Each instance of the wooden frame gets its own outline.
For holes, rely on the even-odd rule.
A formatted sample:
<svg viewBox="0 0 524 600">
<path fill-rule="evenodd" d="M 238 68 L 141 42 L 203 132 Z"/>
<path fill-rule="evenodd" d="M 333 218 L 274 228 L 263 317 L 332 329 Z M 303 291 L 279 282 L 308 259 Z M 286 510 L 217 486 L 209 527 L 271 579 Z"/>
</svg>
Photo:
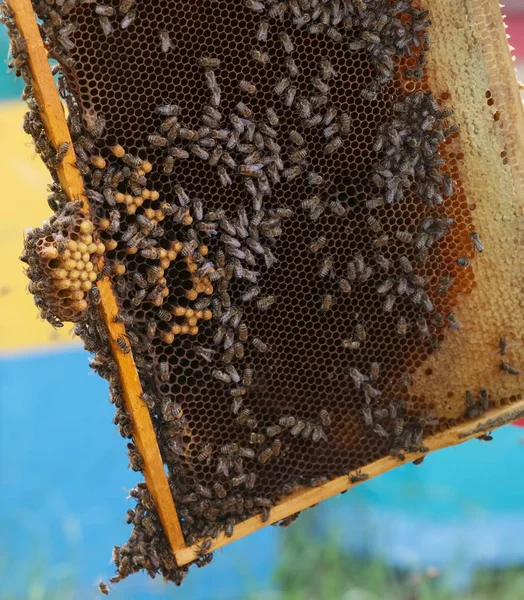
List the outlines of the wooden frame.
<svg viewBox="0 0 524 600">
<path fill-rule="evenodd" d="M 503 200 L 501 209 L 510 222 L 505 229 L 519 232 L 524 184 L 524 114 L 497 0 L 433 0 L 431 8 L 435 30 L 454 34 L 440 35 L 435 40 L 428 67 L 435 95 L 445 92 L 459 105 L 458 114 L 467 125 L 472 125 L 466 116 L 475 111 L 475 132 L 464 131 L 468 143 L 461 147 L 470 176 L 464 184 L 469 194 L 487 199 L 479 218 L 486 223 L 495 206 L 490 200 L 496 192 Z M 141 386 L 132 355 L 119 352 L 115 340 L 125 332 L 124 325 L 113 322 L 118 309 L 110 280 L 106 277 L 98 283 L 102 300 L 100 307 L 118 368 L 126 405 L 133 422 L 136 444 L 144 462 L 144 477 L 157 507 L 165 531 L 178 565 L 184 565 L 198 558 L 200 542 L 186 548 L 148 410 L 141 398 Z M 70 142 L 70 148 L 64 160 L 57 168 L 60 183 L 70 199 L 80 199 L 88 209 L 81 176 L 75 166 L 75 157 L 63 109 L 51 73 L 30 0 L 7 0 L 19 30 L 26 41 L 35 95 L 41 108 L 41 117 L 50 140 L 56 149 L 62 142 Z M 498 400 L 512 400 L 472 421 L 424 440 L 430 452 L 466 441 L 524 416 L 524 402 L 521 398 L 521 378 L 501 379 L 499 373 L 488 375 L 497 386 Z M 345 474 L 317 488 L 302 489 L 287 497 L 271 510 L 269 519 L 265 524 L 258 515 L 238 524 L 230 538 L 222 534 L 212 542 L 211 551 L 354 486 Z M 506 232 L 494 226 L 488 229 L 488 236 L 494 236 L 494 257 L 504 258 L 510 250 L 510 265 L 502 265 L 499 270 L 507 291 L 515 274 L 521 275 L 518 242 L 520 233 L 506 248 L 498 236 Z M 486 374 L 474 368 L 454 348 L 466 344 L 472 350 L 475 340 L 452 339 L 442 356 L 449 356 L 453 366 L 472 387 Z M 511 291 L 517 299 L 510 306 L 513 311 L 508 318 L 508 331 L 524 345 L 522 326 L 524 309 L 517 290 Z M 365 467 L 365 472 L 371 479 L 402 464 L 387 456 Z M 438 402 L 441 396 L 441 380 L 436 376 L 435 381 L 415 378 L 415 387 L 424 385 L 424 391 Z M 477 156 L 479 147 L 484 150 L 492 171 L 486 181 L 475 181 L 475 168 L 482 162 Z M 449 360 L 433 360 L 434 371 L 452 385 L 453 372 Z M 479 306 L 468 306 L 469 299 L 465 299 L 466 308 L 477 320 L 479 311 L 490 311 L 490 297 L 481 294 L 475 301 Z M 468 70 L 454 76 L 450 65 L 463 63 L 465 47 L 468 52 Z M 489 91 L 498 104 L 496 113 L 486 104 L 485 89 Z M 489 280 L 492 264 L 478 268 L 482 276 Z M 500 161 L 500 148 L 504 148 L 505 160 Z M 408 460 L 413 460 L 420 455 L 410 455 Z M 521 346 L 520 357 L 524 358 Z"/>
<path fill-rule="evenodd" d="M 116 340 L 126 332 L 123 324 L 114 322 L 114 318 L 119 312 L 109 277 L 105 277 L 97 283 L 101 295 L 100 311 L 105 323 L 114 358 L 118 368 L 125 403 L 133 423 L 135 443 L 143 459 L 145 481 L 157 507 L 164 529 L 173 551 L 182 548 L 185 544 L 162 461 L 151 419 L 147 407 L 141 398 L 142 390 L 132 353 L 126 354 L 119 351 Z M 7 4 L 12 10 L 18 29 L 25 40 L 35 97 L 40 107 L 42 121 L 50 141 L 55 149 L 65 142 L 69 142 L 69 149 L 64 159 L 57 165 L 57 173 L 61 185 L 70 200 L 79 199 L 83 202 L 86 213 L 88 209 L 88 202 L 84 192 L 82 177 L 75 165 L 76 159 L 62 104 L 51 73 L 46 51 L 44 47 L 30 0 L 8 0 Z"/>
</svg>

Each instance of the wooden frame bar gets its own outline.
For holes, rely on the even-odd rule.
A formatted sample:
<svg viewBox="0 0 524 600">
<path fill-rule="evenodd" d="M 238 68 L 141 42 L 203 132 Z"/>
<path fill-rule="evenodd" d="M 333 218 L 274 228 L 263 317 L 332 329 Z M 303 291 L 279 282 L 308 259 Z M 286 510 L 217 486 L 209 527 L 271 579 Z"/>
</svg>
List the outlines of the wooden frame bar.
<svg viewBox="0 0 524 600">
<path fill-rule="evenodd" d="M 474 110 L 488 123 L 484 90 L 488 88 L 503 108 L 501 126 L 496 130 L 485 125 L 475 132 L 478 145 L 463 149 L 467 160 L 475 161 L 482 143 L 496 159 L 500 155 L 499 144 L 507 153 L 507 163 L 494 166 L 496 173 L 487 181 L 474 182 L 475 174 L 466 183 L 468 191 L 489 200 L 496 191 L 504 200 L 502 207 L 513 218 L 524 197 L 524 135 L 524 115 L 510 54 L 504 36 L 504 29 L 497 0 L 432 0 L 432 17 L 441 33 L 434 48 L 428 67 L 435 91 L 441 93 L 451 88 L 451 96 L 470 112 Z M 118 309 L 109 278 L 98 283 L 101 295 L 101 312 L 108 331 L 110 342 L 118 368 L 127 408 L 133 421 L 136 443 L 145 465 L 144 474 L 178 565 L 185 565 L 197 558 L 202 540 L 186 548 L 148 410 L 140 397 L 142 390 L 132 355 L 120 352 L 115 340 L 126 331 L 123 325 L 113 322 Z M 14 14 L 18 28 L 26 41 L 35 94 L 42 111 L 42 120 L 50 140 L 55 148 L 64 142 L 71 142 L 64 113 L 51 73 L 30 0 L 6 0 Z M 511 398 L 512 403 L 491 410 L 480 418 L 428 438 L 424 442 L 431 452 L 472 439 L 523 416 L 524 402 L 520 397 L 521 379 L 503 380 L 493 373 L 488 375 L 497 387 L 498 398 Z M 349 477 L 345 474 L 317 488 L 302 489 L 285 498 L 271 510 L 269 519 L 265 524 L 258 515 L 238 524 L 230 538 L 222 534 L 212 542 L 212 551 L 352 487 Z M 88 209 L 81 176 L 75 166 L 74 151 L 71 144 L 65 159 L 57 168 L 60 183 L 70 199 L 81 199 Z M 459 82 L 449 66 L 455 60 L 460 61 L 459 48 L 461 42 L 471 55 L 471 64 L 481 70 L 486 81 L 478 82 L 479 75 L 473 68 L 467 82 Z M 456 337 L 444 353 L 473 387 L 484 374 L 484 368 L 471 369 L 468 363 L 459 363 L 461 356 L 453 353 L 455 346 L 465 343 Z M 370 479 L 403 464 L 394 458 L 386 457 L 362 468 Z M 440 400 L 441 383 L 438 377 L 441 372 L 454 376 L 444 360 L 442 365 L 436 364 L 434 390 L 428 377 L 421 382 L 429 396 Z M 482 311 L 489 312 L 490 306 L 482 295 L 477 301 L 475 320 Z M 517 338 L 521 307 L 517 307 L 517 315 L 512 315 L 511 328 Z M 455 24 L 469 19 L 470 30 L 463 36 Z M 459 31 L 457 41 L 441 34 L 448 31 Z M 481 278 L 489 279 L 489 271 L 481 272 L 492 265 L 478 267 Z M 501 244 L 493 249 L 495 257 L 508 250 Z M 504 266 L 506 279 L 519 268 Z M 468 103 L 464 98 L 473 89 L 477 98 Z M 502 240 L 500 231 L 493 227 L 494 239 Z M 488 202 L 483 211 L 495 210 L 494 206 Z M 408 461 L 414 460 L 421 455 L 409 455 Z M 466 303 L 466 310 L 472 312 L 472 306 Z"/>
<path fill-rule="evenodd" d="M 208 552 L 211 552 L 231 542 L 244 537 L 266 526 L 277 522 L 297 512 L 308 508 L 324 500 L 358 485 L 359 482 L 351 483 L 349 475 L 344 475 L 330 481 L 322 486 L 315 488 L 304 488 L 288 496 L 280 503 L 271 509 L 270 516 L 267 522 L 263 522 L 260 515 L 248 519 L 236 525 L 232 536 L 228 538 L 222 532 L 218 538 L 214 539 Z M 476 420 L 438 434 L 424 440 L 424 444 L 433 452 L 440 449 L 459 444 L 475 438 L 524 416 L 524 400 L 500 409 L 492 410 Z M 410 454 L 406 461 L 400 462 L 392 457 L 386 457 L 378 460 L 361 469 L 371 479 L 389 471 L 401 465 L 427 455 L 427 454 Z M 175 553 L 177 564 L 181 566 L 198 558 L 201 545 L 200 541 Z"/>
<path fill-rule="evenodd" d="M 165 532 L 174 553 L 184 547 L 185 543 L 149 413 L 147 407 L 141 398 L 142 390 L 132 353 L 126 354 L 119 350 L 116 340 L 126 332 L 123 324 L 114 322 L 114 318 L 118 313 L 118 307 L 109 278 L 105 277 L 97 283 L 101 295 L 100 310 L 106 326 L 113 355 L 118 368 L 125 404 L 133 423 L 135 442 L 144 462 L 144 475 L 147 486 L 155 502 Z M 82 178 L 75 165 L 76 159 L 62 104 L 51 73 L 46 51 L 44 47 L 30 0 L 8 0 L 8 5 L 12 10 L 18 29 L 25 40 L 35 97 L 41 109 L 41 118 L 50 141 L 55 148 L 65 142 L 69 142 L 69 149 L 64 159 L 57 167 L 57 172 L 60 183 L 70 200 L 81 199 L 87 213 L 89 206 L 84 192 Z"/>
</svg>

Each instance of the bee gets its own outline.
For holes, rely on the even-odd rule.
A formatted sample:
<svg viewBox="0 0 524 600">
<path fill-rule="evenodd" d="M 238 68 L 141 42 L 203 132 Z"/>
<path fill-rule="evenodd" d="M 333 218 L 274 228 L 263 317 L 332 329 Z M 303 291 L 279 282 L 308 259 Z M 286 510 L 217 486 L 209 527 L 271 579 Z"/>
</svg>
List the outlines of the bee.
<svg viewBox="0 0 524 600">
<path fill-rule="evenodd" d="M 257 300 L 256 305 L 259 310 L 264 311 L 265 311 L 276 302 L 276 298 L 273 296 L 268 296 Z"/>
<path fill-rule="evenodd" d="M 207 539 L 199 545 L 198 546 L 198 556 L 202 557 L 206 555 L 211 548 L 213 541 L 210 537 L 209 539 Z"/>
<path fill-rule="evenodd" d="M 423 317 L 420 316 L 416 318 L 416 324 L 419 331 L 419 332 L 423 338 L 429 338 L 430 334 L 427 322 L 426 321 Z"/>
<path fill-rule="evenodd" d="M 290 428 L 290 434 L 295 437 L 299 435 L 306 427 L 306 422 L 302 420 L 297 420 L 294 425 Z"/>
<path fill-rule="evenodd" d="M 342 147 L 343 143 L 341 138 L 337 136 L 332 139 L 324 148 L 324 153 L 329 155 L 333 153 Z"/>
<path fill-rule="evenodd" d="M 239 340 L 242 342 L 246 342 L 248 338 L 248 329 L 246 323 L 242 322 L 238 324 L 237 332 L 238 330 Z"/>
<path fill-rule="evenodd" d="M 167 53 L 171 48 L 172 50 L 172 45 L 170 37 L 168 31 L 165 29 L 159 31 L 159 34 L 160 44 L 162 52 Z"/>
<path fill-rule="evenodd" d="M 339 288 L 343 294 L 348 295 L 351 293 L 352 289 L 350 282 L 345 278 L 340 278 L 338 284 L 339 282 Z"/>
<path fill-rule="evenodd" d="M 289 133 L 289 137 L 292 143 L 296 146 L 300 147 L 304 146 L 305 142 L 305 140 L 301 134 L 296 130 L 292 129 Z"/>
<path fill-rule="evenodd" d="M 506 354 L 507 346 L 507 342 L 505 337 L 501 337 L 500 339 L 499 337 L 499 353 L 502 357 L 503 356 Z"/>
<path fill-rule="evenodd" d="M 345 339 L 344 338 L 341 342 L 343 348 L 345 349 L 352 350 L 356 350 L 360 348 L 361 342 L 357 340 Z"/>
<path fill-rule="evenodd" d="M 333 275 L 334 258 L 330 255 L 329 255 L 324 258 L 319 270 L 318 273 L 321 278 L 325 278 L 329 275 Z"/>
<path fill-rule="evenodd" d="M 397 323 L 396 327 L 398 335 L 403 336 L 407 335 L 408 327 L 408 323 L 406 317 L 402 316 L 400 316 L 397 321 Z"/>
<path fill-rule="evenodd" d="M 279 96 L 280 96 L 290 87 L 291 83 L 290 79 L 286 78 L 282 78 L 275 84 L 274 89 L 274 93 Z"/>
<path fill-rule="evenodd" d="M 165 105 L 160 105 L 155 108 L 155 112 L 161 116 L 170 117 L 175 117 L 179 115 L 181 111 L 181 106 L 174 104 L 167 104 Z"/>
<path fill-rule="evenodd" d="M 265 52 L 263 52 L 256 48 L 252 48 L 250 54 L 253 59 L 258 62 L 264 65 L 268 64 L 270 60 L 269 54 Z"/>
<path fill-rule="evenodd" d="M 56 149 L 55 162 L 57 163 L 61 162 L 67 153 L 69 149 L 70 145 L 69 142 L 64 142 L 58 146 L 57 151 Z"/>
<path fill-rule="evenodd" d="M 271 438 L 275 437 L 281 433 L 282 429 L 283 428 L 279 425 L 272 425 L 274 426 L 270 426 L 266 427 L 266 435 Z"/>
<path fill-rule="evenodd" d="M 323 297 L 321 305 L 321 310 L 326 313 L 327 312 L 331 311 L 331 310 L 333 306 L 333 297 L 331 294 L 327 294 Z"/>
<path fill-rule="evenodd" d="M 239 84 L 239 88 L 241 92 L 244 92 L 249 94 L 252 95 L 256 94 L 257 90 L 256 86 L 250 82 L 244 79 L 242 79 Z"/>
<path fill-rule="evenodd" d="M 320 75 L 324 80 L 328 80 L 332 78 L 337 78 L 338 74 L 335 70 L 330 61 L 327 57 L 322 57 L 320 63 Z"/>
<path fill-rule="evenodd" d="M 399 258 L 399 262 L 402 269 L 406 274 L 412 273 L 413 271 L 413 267 L 407 256 L 404 255 Z"/>
<path fill-rule="evenodd" d="M 438 285 L 437 288 L 437 292 L 442 295 L 446 295 L 449 290 L 452 284 L 452 278 L 449 276 L 443 276 L 440 280 Z"/>
<path fill-rule="evenodd" d="M 388 432 L 385 430 L 383 426 L 378 423 L 374 423 L 373 430 L 379 437 L 388 438 L 389 436 Z"/>
<path fill-rule="evenodd" d="M 290 37 L 287 33 L 283 32 L 279 32 L 279 39 L 282 44 L 284 50 L 288 55 L 292 53 L 294 49 L 294 46 L 292 41 Z"/>
<path fill-rule="evenodd" d="M 484 389 L 480 389 L 480 401 L 483 411 L 488 411 L 490 402 L 489 397 L 487 391 Z"/>
<path fill-rule="evenodd" d="M 355 325 L 354 332 L 357 339 L 357 340 L 362 341 L 366 341 L 367 339 L 367 331 L 363 324 L 359 322 Z"/>
<path fill-rule="evenodd" d="M 265 442 L 265 436 L 262 434 L 251 432 L 249 438 L 249 443 L 254 444 L 261 444 Z"/>
<path fill-rule="evenodd" d="M 470 264 L 470 260 L 466 257 L 460 257 L 460 258 L 456 260 L 456 264 L 459 266 L 464 268 L 469 266 Z"/>
<path fill-rule="evenodd" d="M 476 250 L 480 253 L 483 251 L 484 247 L 479 235 L 475 232 L 470 233 L 470 237 L 474 245 Z"/>
<path fill-rule="evenodd" d="M 221 94 L 220 88 L 216 80 L 215 73 L 211 69 L 207 69 L 205 73 L 206 83 L 212 95 L 211 100 L 211 104 L 216 107 L 220 104 Z"/>
<path fill-rule="evenodd" d="M 413 237 L 408 231 L 402 230 L 396 230 L 394 234 L 395 238 L 403 242 L 408 244 L 412 243 L 413 239 Z"/>
<path fill-rule="evenodd" d="M 500 370 L 512 375 L 519 375 L 520 371 L 517 368 L 510 364 L 506 362 L 502 362 L 498 365 Z"/>
<path fill-rule="evenodd" d="M 257 459 L 260 464 L 266 464 L 272 458 L 273 454 L 271 447 L 267 447 L 258 455 Z"/>
<path fill-rule="evenodd" d="M 327 427 L 331 425 L 331 418 L 328 411 L 324 408 L 320 410 L 319 415 L 320 420 L 323 426 Z"/>
<path fill-rule="evenodd" d="M 360 389 L 361 385 L 367 381 L 367 377 L 361 373 L 356 368 L 352 367 L 349 370 L 349 374 L 353 380 L 357 389 Z"/>
<path fill-rule="evenodd" d="M 296 422 L 296 421 L 295 417 L 291 416 L 284 416 L 280 417 L 278 422 L 279 426 L 289 428 L 294 426 Z"/>
<path fill-rule="evenodd" d="M 376 383 L 379 377 L 380 373 L 380 366 L 378 362 L 372 362 L 370 365 L 370 375 L 369 380 L 370 378 L 371 383 Z"/>
<path fill-rule="evenodd" d="M 121 22 L 121 27 L 122 29 L 126 29 L 132 24 L 136 17 L 136 11 L 134 10 L 129 10 L 124 16 Z"/>
<path fill-rule="evenodd" d="M 118 10 L 121 15 L 125 15 L 128 14 L 135 4 L 135 0 L 120 0 L 119 6 Z"/>
<path fill-rule="evenodd" d="M 206 55 L 204 55 L 197 60 L 197 64 L 201 67 L 209 69 L 214 69 L 219 67 L 221 62 L 220 59 Z"/>
<path fill-rule="evenodd" d="M 109 594 L 109 587 L 105 582 L 101 581 L 98 586 L 100 593 L 107 595 Z"/>
<path fill-rule="evenodd" d="M 164 383 L 169 381 L 170 371 L 170 367 L 168 362 L 166 361 L 160 361 L 159 364 L 159 375 L 160 381 L 164 382 Z"/>
<path fill-rule="evenodd" d="M 449 312 L 448 314 L 447 312 L 446 318 L 449 324 L 454 331 L 456 331 L 460 329 L 461 328 L 461 324 L 453 313 Z"/>
<path fill-rule="evenodd" d="M 349 479 L 351 484 L 354 484 L 359 483 L 365 481 L 369 478 L 369 475 L 365 473 L 362 473 L 360 469 L 353 474 L 349 474 Z"/>
<path fill-rule="evenodd" d="M 252 383 L 253 375 L 253 369 L 249 367 L 246 367 L 243 374 L 242 382 L 245 387 L 249 387 Z"/>
<path fill-rule="evenodd" d="M 101 301 L 101 297 L 100 292 L 97 286 L 95 285 L 91 288 L 90 292 L 91 298 L 95 305 L 99 305 Z"/>
<path fill-rule="evenodd" d="M 257 41 L 262 42 L 266 42 L 267 40 L 268 33 L 269 29 L 269 23 L 266 21 L 261 21 L 258 27 L 257 33 L 256 36 Z"/>
</svg>

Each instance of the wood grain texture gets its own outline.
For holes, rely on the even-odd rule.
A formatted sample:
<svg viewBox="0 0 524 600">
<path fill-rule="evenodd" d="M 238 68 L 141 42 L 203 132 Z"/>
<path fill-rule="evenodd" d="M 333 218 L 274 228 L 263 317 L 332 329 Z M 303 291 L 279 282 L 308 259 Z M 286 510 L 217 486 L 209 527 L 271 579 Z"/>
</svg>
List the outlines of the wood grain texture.
<svg viewBox="0 0 524 600">
<path fill-rule="evenodd" d="M 56 169 L 60 184 L 70 200 L 81 200 L 87 209 L 87 200 L 84 194 L 82 177 L 75 165 L 76 159 L 69 131 L 65 117 L 64 109 L 59 97 L 50 68 L 47 55 L 38 27 L 30 0 L 6 0 L 7 5 L 11 8 L 17 27 L 25 42 L 29 66 L 32 76 L 32 83 L 35 97 L 41 109 L 40 115 L 48 137 L 55 150 L 63 143 L 69 142 L 69 149 L 64 158 L 58 165 Z"/>
<path fill-rule="evenodd" d="M 105 278 L 97 283 L 101 295 L 100 310 L 106 326 L 113 355 L 118 368 L 125 404 L 133 423 L 134 440 L 144 462 L 144 475 L 147 486 L 155 502 L 165 532 L 173 552 L 185 546 L 185 543 L 164 468 L 148 409 L 141 399 L 142 390 L 132 353 L 126 354 L 119 350 L 116 340 L 125 333 L 124 324 L 114 323 L 114 318 L 118 313 L 118 308 L 110 280 Z M 35 96 L 41 109 L 41 117 L 47 135 L 55 148 L 67 141 L 70 145 L 67 155 L 57 168 L 60 184 L 70 199 L 82 199 L 86 213 L 89 207 L 84 191 L 82 178 L 75 165 L 76 159 L 64 111 L 50 69 L 46 52 L 38 28 L 30 0 L 8 0 L 8 4 L 13 12 L 16 24 L 25 41 Z"/>
<path fill-rule="evenodd" d="M 328 498 L 354 487 L 357 483 L 352 484 L 347 474 L 316 488 L 306 488 L 293 493 L 271 509 L 269 520 L 264 523 L 260 515 L 253 517 L 236 525 L 232 537 L 228 538 L 223 533 L 214 540 L 208 552 L 212 552 L 221 547 L 250 534 L 266 526 L 277 522 L 297 512 L 308 508 Z M 524 416 L 524 400 L 503 408 L 490 411 L 478 419 L 455 428 L 427 438 L 424 442 L 431 452 L 476 438 L 486 432 L 491 431 Z M 370 464 L 363 468 L 362 472 L 368 475 L 370 480 L 397 467 L 425 455 L 421 454 L 410 454 L 406 461 L 400 462 L 395 458 L 387 457 Z M 198 558 L 202 539 L 198 542 L 175 553 L 176 560 L 178 565 L 188 564 Z"/>
</svg>

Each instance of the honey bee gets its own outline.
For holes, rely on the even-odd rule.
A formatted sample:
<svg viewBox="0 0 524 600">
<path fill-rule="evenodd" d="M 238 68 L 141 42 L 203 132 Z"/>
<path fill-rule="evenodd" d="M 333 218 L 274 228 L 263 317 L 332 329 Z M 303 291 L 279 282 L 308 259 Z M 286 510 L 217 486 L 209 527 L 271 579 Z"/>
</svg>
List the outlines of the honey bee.
<svg viewBox="0 0 524 600">
<path fill-rule="evenodd" d="M 121 22 L 121 27 L 122 29 L 126 29 L 132 24 L 136 17 L 136 11 L 134 10 L 130 10 L 126 13 L 125 13 L 123 18 Z"/>
<path fill-rule="evenodd" d="M 265 442 L 265 436 L 262 434 L 251 432 L 249 438 L 249 443 L 254 444 L 261 444 Z"/>
<path fill-rule="evenodd" d="M 260 464 L 266 464 L 272 458 L 273 454 L 272 450 L 270 447 L 266 447 L 268 448 L 263 449 L 261 453 L 258 455 L 257 459 Z"/>
<path fill-rule="evenodd" d="M 385 430 L 383 426 L 378 423 L 374 423 L 373 430 L 379 437 L 388 438 L 389 436 L 388 432 Z"/>
<path fill-rule="evenodd" d="M 91 288 L 90 292 L 91 298 L 95 305 L 99 305 L 101 301 L 101 297 L 100 292 L 97 286 L 95 285 Z"/>
<path fill-rule="evenodd" d="M 484 389 L 480 389 L 480 403 L 483 411 L 487 411 L 489 408 L 490 402 L 488 394 L 486 390 Z"/>
<path fill-rule="evenodd" d="M 319 415 L 320 420 L 323 426 L 327 427 L 331 425 L 331 418 L 328 411 L 324 408 L 320 410 Z"/>
<path fill-rule="evenodd" d="M 330 38 L 336 42 L 341 42 L 343 38 L 341 33 L 334 27 L 328 27 L 326 31 L 326 33 Z"/>
<path fill-rule="evenodd" d="M 291 84 L 291 83 L 290 79 L 286 78 L 282 78 L 275 84 L 274 89 L 274 93 L 279 96 L 280 96 L 288 89 Z"/>
<path fill-rule="evenodd" d="M 460 329 L 461 328 L 461 324 L 453 313 L 449 312 L 448 314 L 447 312 L 446 318 L 449 324 L 454 331 L 456 331 Z"/>
<path fill-rule="evenodd" d="M 263 52 L 256 48 L 252 48 L 250 54 L 253 59 L 258 62 L 264 65 L 268 64 L 270 60 L 269 54 L 265 52 Z"/>
<path fill-rule="evenodd" d="M 363 324 L 359 322 L 355 325 L 354 332 L 357 339 L 357 340 L 362 341 L 366 341 L 367 337 L 367 331 Z"/>
<path fill-rule="evenodd" d="M 296 418 L 292 416 L 284 416 L 280 417 L 278 422 L 279 426 L 287 428 L 293 427 L 294 426 L 296 422 Z"/>
<path fill-rule="evenodd" d="M 333 273 L 334 260 L 332 256 L 328 255 L 323 261 L 318 272 L 319 276 L 322 278 L 326 278 L 328 275 L 333 276 L 334 272 Z"/>
<path fill-rule="evenodd" d="M 170 40 L 169 32 L 165 29 L 163 29 L 159 31 L 160 44 L 162 52 L 167 53 L 172 47 L 171 38 Z"/>
<path fill-rule="evenodd" d="M 475 232 L 470 233 L 470 237 L 474 245 L 476 250 L 480 253 L 483 251 L 484 247 L 479 235 Z"/>
<path fill-rule="evenodd" d="M 242 382 L 245 387 L 249 387 L 252 383 L 253 375 L 253 371 L 250 367 L 246 367 L 243 374 Z"/>
<path fill-rule="evenodd" d="M 118 10 L 121 15 L 125 15 L 130 12 L 130 10 L 134 7 L 135 3 L 135 0 L 120 0 L 119 6 Z"/>
<path fill-rule="evenodd" d="M 294 48 L 293 42 L 288 34 L 284 32 L 280 32 L 278 37 L 281 43 L 286 54 L 290 54 L 293 52 Z"/>
<path fill-rule="evenodd" d="M 333 306 L 333 296 L 330 294 L 325 294 L 322 300 L 321 306 L 321 310 L 325 313 L 331 311 Z"/>
<path fill-rule="evenodd" d="M 314 476 L 316 477 L 311 477 L 309 481 L 309 485 L 312 487 L 319 487 L 325 484 L 329 481 L 328 477 L 324 476 Z"/>
<path fill-rule="evenodd" d="M 289 137 L 292 143 L 296 146 L 301 147 L 305 144 L 305 140 L 301 134 L 296 130 L 292 129 L 289 133 Z"/>
<path fill-rule="evenodd" d="M 510 364 L 506 362 L 502 362 L 498 365 L 500 370 L 512 375 L 519 375 L 520 371 L 517 368 Z"/>
<path fill-rule="evenodd" d="M 273 296 L 268 296 L 257 300 L 256 305 L 259 310 L 264 311 L 265 311 L 276 302 L 276 298 Z"/>
<path fill-rule="evenodd" d="M 105 582 L 101 581 L 98 586 L 100 593 L 107 595 L 109 594 L 109 587 Z"/>
<path fill-rule="evenodd" d="M 470 260 L 466 257 L 460 257 L 460 258 L 456 260 L 456 264 L 459 266 L 464 268 L 469 266 L 470 264 Z"/>
<path fill-rule="evenodd" d="M 164 383 L 169 381 L 170 371 L 170 367 L 168 362 L 166 361 L 160 361 L 159 364 L 159 375 L 160 381 L 164 382 Z"/>
<path fill-rule="evenodd" d="M 342 147 L 343 143 L 342 139 L 338 136 L 332 139 L 324 148 L 324 153 L 329 155 L 333 153 Z"/>
<path fill-rule="evenodd" d="M 257 90 L 256 86 L 250 82 L 244 79 L 242 79 L 239 84 L 239 88 L 241 92 L 244 92 L 249 94 L 252 95 L 256 94 Z"/>
<path fill-rule="evenodd" d="M 201 57 L 197 60 L 198 65 L 201 67 L 209 69 L 214 69 L 219 67 L 221 61 L 217 58 L 206 55 Z"/>
<path fill-rule="evenodd" d="M 354 484 L 359 483 L 365 481 L 369 478 L 369 475 L 365 473 L 362 473 L 360 469 L 353 474 L 349 474 L 349 479 L 351 484 Z"/>
<path fill-rule="evenodd" d="M 266 42 L 269 29 L 269 23 L 266 21 L 261 21 L 258 27 L 258 28 L 256 36 L 257 41 L 262 42 Z"/>
<path fill-rule="evenodd" d="M 282 429 L 283 428 L 279 425 L 272 425 L 274 426 L 270 426 L 266 427 L 266 435 L 271 438 L 275 437 L 281 433 Z"/>
<path fill-rule="evenodd" d="M 345 349 L 352 350 L 356 350 L 360 348 L 361 342 L 357 340 L 346 339 L 342 339 L 341 343 L 343 348 Z"/>
</svg>

